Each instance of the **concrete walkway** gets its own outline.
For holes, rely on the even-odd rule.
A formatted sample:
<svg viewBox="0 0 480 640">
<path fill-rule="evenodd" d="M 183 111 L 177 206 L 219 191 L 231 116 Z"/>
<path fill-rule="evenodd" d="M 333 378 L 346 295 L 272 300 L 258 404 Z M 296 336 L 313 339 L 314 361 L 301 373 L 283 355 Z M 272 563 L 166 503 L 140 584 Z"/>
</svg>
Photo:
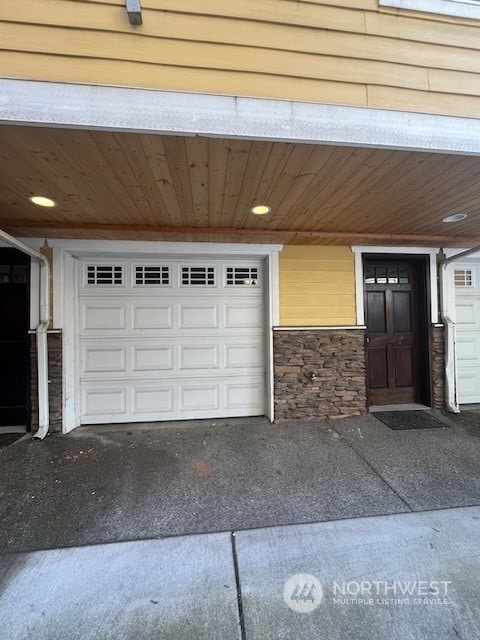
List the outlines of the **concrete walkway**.
<svg viewBox="0 0 480 640">
<path fill-rule="evenodd" d="M 5 555 L 0 558 L 1 578 L 0 622 L 1 636 L 9 640 L 286 640 L 477 640 L 480 636 L 480 609 L 477 602 L 480 583 L 480 507 L 385 516 L 236 532 L 234 536 L 224 533 Z"/>
</svg>

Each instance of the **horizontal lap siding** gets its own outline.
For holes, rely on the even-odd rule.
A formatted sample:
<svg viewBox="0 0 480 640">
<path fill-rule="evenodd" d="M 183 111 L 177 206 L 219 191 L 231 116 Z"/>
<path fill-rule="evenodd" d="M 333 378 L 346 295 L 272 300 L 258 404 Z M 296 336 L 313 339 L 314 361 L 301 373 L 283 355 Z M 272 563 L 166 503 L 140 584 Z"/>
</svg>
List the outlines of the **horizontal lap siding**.
<svg viewBox="0 0 480 640">
<path fill-rule="evenodd" d="M 349 247 L 313 247 L 292 245 L 284 247 L 280 255 L 280 326 L 321 326 L 350 325 L 355 324 L 355 292 L 353 255 Z"/>
<path fill-rule="evenodd" d="M 0 76 L 263 97 L 473 116 L 480 114 L 480 23 L 426 14 L 378 10 L 377 0 L 314 0 L 299 2 L 292 0 L 204 0 L 143 0 L 143 27 L 129 26 L 123 1 L 109 0 L 84 2 L 77 0 L 3 0 L 0 6 Z"/>
</svg>

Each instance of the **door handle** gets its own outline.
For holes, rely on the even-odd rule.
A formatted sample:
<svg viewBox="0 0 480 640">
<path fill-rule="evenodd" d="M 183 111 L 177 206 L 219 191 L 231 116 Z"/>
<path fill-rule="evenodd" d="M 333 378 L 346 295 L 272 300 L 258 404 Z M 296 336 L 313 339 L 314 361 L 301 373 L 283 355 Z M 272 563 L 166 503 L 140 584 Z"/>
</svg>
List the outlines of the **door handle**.
<svg viewBox="0 0 480 640">
<path fill-rule="evenodd" d="M 369 343 L 370 341 L 370 337 L 366 337 L 366 342 Z"/>
</svg>

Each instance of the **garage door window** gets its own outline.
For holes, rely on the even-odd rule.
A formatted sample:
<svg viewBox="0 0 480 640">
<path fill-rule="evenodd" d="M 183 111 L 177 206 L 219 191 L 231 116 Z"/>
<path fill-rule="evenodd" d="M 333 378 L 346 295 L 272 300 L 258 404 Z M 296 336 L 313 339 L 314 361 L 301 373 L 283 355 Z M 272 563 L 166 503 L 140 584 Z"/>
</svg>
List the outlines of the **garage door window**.
<svg viewBox="0 0 480 640">
<path fill-rule="evenodd" d="M 468 287 L 473 287 L 473 281 L 472 270 L 468 269 L 455 269 L 454 276 L 455 286 L 463 288 Z"/>
<path fill-rule="evenodd" d="M 166 286 L 170 285 L 170 267 L 166 265 L 135 265 L 135 285 L 140 286 L 150 285 L 161 286 L 161 285 Z"/>
<path fill-rule="evenodd" d="M 240 266 L 236 267 L 226 267 L 226 286 L 233 286 L 258 285 L 258 267 L 247 267 Z"/>
<path fill-rule="evenodd" d="M 189 266 L 183 266 L 181 269 L 181 282 L 182 286 L 215 286 L 215 267 Z"/>
<path fill-rule="evenodd" d="M 86 270 L 86 285 L 123 285 L 123 270 L 122 266 L 100 265 L 87 265 Z"/>
</svg>

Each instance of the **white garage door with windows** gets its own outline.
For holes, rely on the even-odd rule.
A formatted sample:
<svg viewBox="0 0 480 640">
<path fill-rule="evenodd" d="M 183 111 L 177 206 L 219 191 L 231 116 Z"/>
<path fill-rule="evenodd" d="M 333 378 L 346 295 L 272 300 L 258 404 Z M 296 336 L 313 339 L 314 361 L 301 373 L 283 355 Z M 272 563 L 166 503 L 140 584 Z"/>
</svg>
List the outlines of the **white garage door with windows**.
<svg viewBox="0 0 480 640">
<path fill-rule="evenodd" d="M 454 276 L 455 283 L 456 317 L 456 335 L 458 400 L 460 404 L 473 403 L 480 403 L 480 265 L 473 263 L 455 263 Z"/>
<path fill-rule="evenodd" d="M 134 259 L 109 261 L 80 260 L 77 326 L 81 424 L 264 415 L 265 411 L 265 350 L 263 265 L 261 260 L 168 260 Z"/>
</svg>

